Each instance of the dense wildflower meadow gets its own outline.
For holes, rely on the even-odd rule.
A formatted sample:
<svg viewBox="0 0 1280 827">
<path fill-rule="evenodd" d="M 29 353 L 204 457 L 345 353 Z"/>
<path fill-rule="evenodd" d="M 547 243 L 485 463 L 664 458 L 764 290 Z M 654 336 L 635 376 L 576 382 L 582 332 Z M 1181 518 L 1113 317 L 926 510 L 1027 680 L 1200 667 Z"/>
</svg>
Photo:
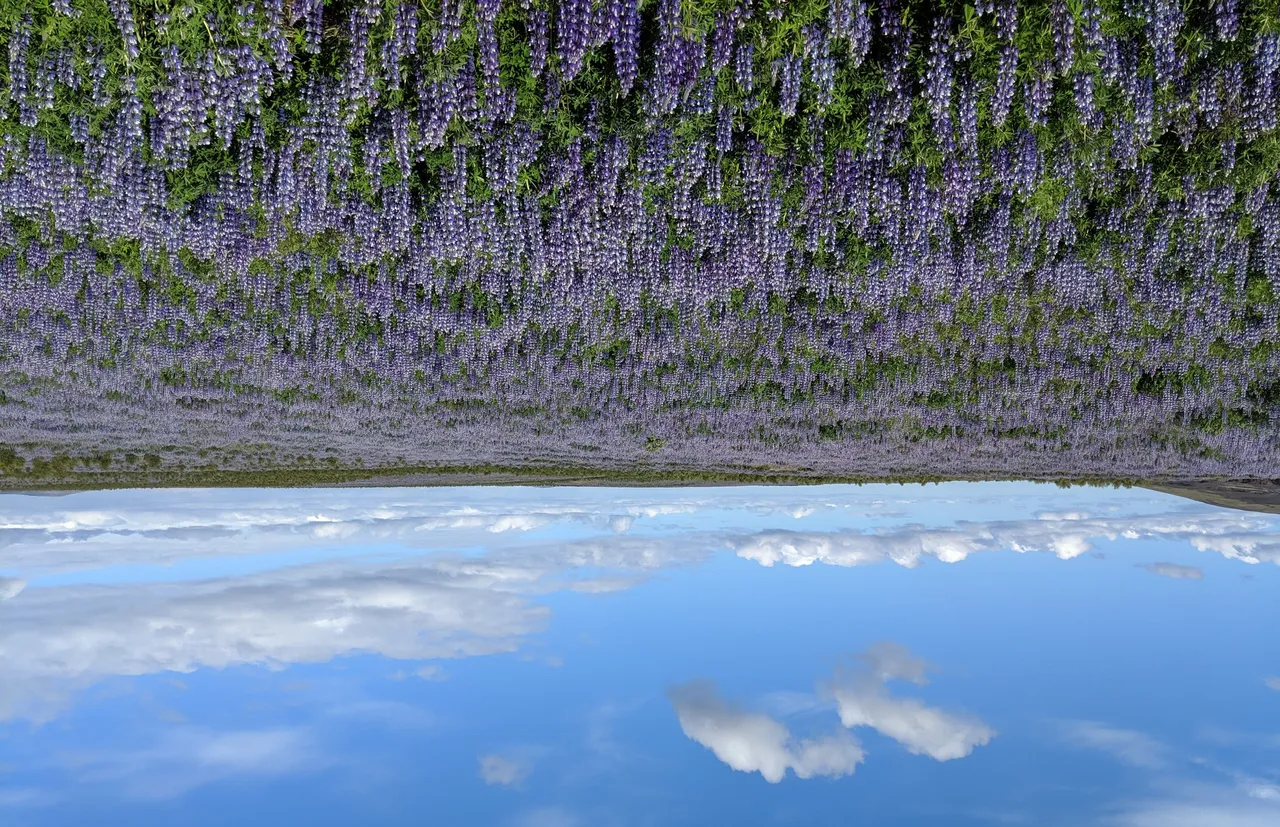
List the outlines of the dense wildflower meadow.
<svg viewBox="0 0 1280 827">
<path fill-rule="evenodd" d="M 863 477 L 1171 478 L 1275 475 L 1280 465 L 1280 11 L 1273 0 L 910 0 L 8 0 L 0 11 L 0 384 L 0 481 L 88 469 L 430 466 L 752 469 Z"/>
</svg>

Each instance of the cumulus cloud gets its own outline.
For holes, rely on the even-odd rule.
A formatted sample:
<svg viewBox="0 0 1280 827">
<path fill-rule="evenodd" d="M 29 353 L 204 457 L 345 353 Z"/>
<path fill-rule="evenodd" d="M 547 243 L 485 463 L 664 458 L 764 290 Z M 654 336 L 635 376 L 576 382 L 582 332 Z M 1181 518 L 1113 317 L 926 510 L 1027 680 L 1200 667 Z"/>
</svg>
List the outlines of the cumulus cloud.
<svg viewBox="0 0 1280 827">
<path fill-rule="evenodd" d="M 26 586 L 26 582 L 20 579 L 12 578 L 0 577 L 0 601 L 11 599 L 15 597 L 24 590 Z"/>
<path fill-rule="evenodd" d="M 1255 533 L 1242 533 L 1223 536 L 1199 536 L 1191 538 L 1191 543 L 1197 550 L 1217 553 L 1229 559 L 1234 559 L 1252 565 L 1269 562 L 1280 566 L 1280 534 L 1259 531 Z"/>
<path fill-rule="evenodd" d="M 738 556 L 765 565 L 807 566 L 816 563 L 847 567 L 891 562 L 912 569 L 929 557 L 945 563 L 957 563 L 976 553 L 1004 550 L 1051 553 L 1063 560 L 1072 559 L 1092 551 L 1095 540 L 1133 540 L 1159 538 L 1189 541 L 1196 549 L 1216 551 L 1227 557 L 1247 562 L 1280 561 L 1280 534 L 1275 534 L 1274 521 L 1256 515 L 1219 511 L 1095 518 L 1079 513 L 1041 512 L 1036 519 L 980 522 L 961 521 L 950 527 L 927 527 L 909 524 L 877 532 L 849 530 L 823 531 L 768 530 L 727 539 Z"/>
<path fill-rule="evenodd" d="M 1132 766 L 1149 769 L 1160 769 L 1168 764 L 1168 750 L 1163 744 L 1138 731 L 1116 728 L 1095 721 L 1060 721 L 1062 735 L 1065 741 L 1074 746 L 1105 752 L 1117 760 Z"/>
<path fill-rule="evenodd" d="M 858 566 L 890 560 L 906 567 L 915 567 L 922 556 L 932 556 L 944 562 L 956 562 L 977 551 L 984 550 L 989 546 L 979 538 L 966 536 L 962 532 L 917 529 L 907 532 L 879 535 L 850 532 L 806 532 L 783 530 L 764 531 L 733 541 L 738 556 L 768 566 L 780 563 L 791 566 L 805 566 L 817 562 L 840 566 Z"/>
<path fill-rule="evenodd" d="M 801 779 L 819 776 L 836 778 L 852 774 L 865 755 L 858 743 L 848 732 L 838 731 L 812 739 L 795 739 L 785 725 L 766 714 L 742 711 L 727 703 L 710 683 L 695 682 L 673 687 L 668 693 L 683 731 L 689 738 L 711 750 L 723 762 L 735 770 L 745 772 L 758 772 L 770 783 L 779 783 L 789 770 Z"/>
<path fill-rule="evenodd" d="M 926 755 L 940 761 L 952 760 L 968 756 L 977 747 L 987 744 L 997 733 L 978 718 L 965 714 L 949 712 L 925 705 L 919 698 L 893 696 L 884 684 L 895 679 L 921 685 L 926 684 L 929 665 L 896 643 L 880 643 L 857 657 L 864 669 L 840 674 L 823 689 L 834 700 L 842 724 L 850 728 L 866 726 L 898 742 L 911 753 Z"/>
<path fill-rule="evenodd" d="M 974 716 L 932 708 L 916 698 L 892 696 L 884 684 L 895 680 L 924 685 L 929 665 L 898 644 L 882 643 L 857 656 L 860 668 L 840 675 L 820 687 L 822 695 L 833 700 L 841 723 L 847 729 L 867 726 L 898 742 L 910 752 L 943 761 L 967 757 L 977 747 L 987 744 L 998 733 Z M 738 771 L 759 772 L 770 783 L 780 782 L 789 769 L 802 778 L 818 775 L 834 777 L 851 774 L 864 757 L 861 744 L 845 731 L 810 740 L 796 740 L 785 725 L 765 713 L 742 711 L 723 701 L 711 683 L 694 682 L 673 688 L 668 692 L 685 735 L 712 750 L 721 761 Z M 787 693 L 769 695 L 775 708 L 797 712 L 821 709 L 815 698 Z"/>
<path fill-rule="evenodd" d="M 506 786 L 516 786 L 523 782 L 530 772 L 530 768 L 525 763 L 495 754 L 487 754 L 479 757 L 479 775 L 487 785 Z"/>
<path fill-rule="evenodd" d="M 836 702 L 842 724 L 847 727 L 867 726 L 896 741 L 913 754 L 924 754 L 940 762 L 966 757 L 977 747 L 987 744 L 997 733 L 976 717 L 948 712 L 926 705 L 916 698 L 891 696 L 881 685 L 866 681 L 858 681 L 848 685 L 833 685 L 830 691 Z"/>
<path fill-rule="evenodd" d="M 1203 579 L 1203 572 L 1200 568 L 1164 562 L 1158 562 L 1140 566 L 1147 571 L 1165 577 L 1175 579 L 1184 579 L 1199 580 Z"/>
</svg>

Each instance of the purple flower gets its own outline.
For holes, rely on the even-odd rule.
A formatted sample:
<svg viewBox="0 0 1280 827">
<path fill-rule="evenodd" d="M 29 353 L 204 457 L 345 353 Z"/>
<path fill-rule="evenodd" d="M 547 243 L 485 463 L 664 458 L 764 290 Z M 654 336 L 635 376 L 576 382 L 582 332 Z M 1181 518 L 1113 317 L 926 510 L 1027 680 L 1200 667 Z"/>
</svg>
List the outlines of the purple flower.
<svg viewBox="0 0 1280 827">
<path fill-rule="evenodd" d="M 795 114 L 800 94 L 801 75 L 802 71 L 801 59 L 797 56 L 782 57 L 776 62 L 774 71 L 778 78 L 779 88 L 779 106 L 784 117 L 789 117 Z"/>
</svg>

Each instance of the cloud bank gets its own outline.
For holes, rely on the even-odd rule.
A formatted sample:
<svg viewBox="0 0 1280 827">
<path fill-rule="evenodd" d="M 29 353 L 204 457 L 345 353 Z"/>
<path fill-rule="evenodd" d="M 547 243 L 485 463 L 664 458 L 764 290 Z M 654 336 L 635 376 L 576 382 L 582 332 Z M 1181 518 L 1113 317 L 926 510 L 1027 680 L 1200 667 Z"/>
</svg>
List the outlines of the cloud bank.
<svg viewBox="0 0 1280 827">
<path fill-rule="evenodd" d="M 1002 551 L 1051 553 L 1063 560 L 1073 559 L 1093 550 L 1093 543 L 1103 538 L 1110 541 L 1164 538 L 1189 542 L 1196 550 L 1211 551 L 1248 563 L 1267 561 L 1280 563 L 1280 534 L 1276 533 L 1273 521 L 1255 515 L 1219 511 L 1179 513 L 1093 519 L 1080 514 L 1041 513 L 1036 519 L 982 522 L 959 522 L 952 527 L 934 528 L 908 524 L 874 533 L 852 530 L 824 531 L 770 530 L 727 539 L 738 556 L 768 567 L 773 565 L 806 566 L 816 563 L 846 567 L 892 562 L 911 569 L 929 557 L 945 563 L 957 563 L 976 553 Z"/>
<path fill-rule="evenodd" d="M 620 587 L 619 572 L 638 582 L 645 573 L 702 559 L 711 549 L 703 542 L 655 545 L 636 538 L 621 537 L 615 542 L 582 541 L 478 558 L 443 554 L 390 562 L 337 560 L 242 576 L 199 581 L 34 588 L 0 605 L 0 721 L 16 717 L 46 720 L 57 712 L 73 691 L 108 676 L 130 676 L 249 664 L 278 665 L 325 662 L 345 654 L 371 653 L 406 661 L 465 657 L 515 651 L 526 637 L 546 629 L 551 610 L 533 601 L 534 596 L 560 590 L 600 591 Z"/>
<path fill-rule="evenodd" d="M 554 526 L 620 534 L 635 530 L 640 524 L 710 510 L 801 518 L 818 511 L 839 508 L 850 514 L 874 513 L 882 506 L 882 487 L 826 486 L 789 493 L 757 488 L 612 490 L 564 488 L 474 488 L 400 489 L 309 489 L 299 490 L 205 489 L 79 493 L 55 499 L 0 495 L 0 571 L 57 572 L 124 564 L 163 564 L 200 556 L 254 554 L 361 544 L 394 543 L 417 549 L 458 548 L 482 545 L 491 549 L 522 542 L 522 537 Z"/>
</svg>

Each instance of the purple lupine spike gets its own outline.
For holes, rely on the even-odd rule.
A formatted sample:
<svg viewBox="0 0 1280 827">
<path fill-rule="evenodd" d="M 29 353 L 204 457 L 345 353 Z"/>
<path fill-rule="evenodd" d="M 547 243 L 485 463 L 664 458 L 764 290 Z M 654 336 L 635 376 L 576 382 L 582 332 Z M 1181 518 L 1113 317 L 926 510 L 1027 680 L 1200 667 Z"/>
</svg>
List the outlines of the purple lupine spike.
<svg viewBox="0 0 1280 827">
<path fill-rule="evenodd" d="M 998 67 L 994 92 L 991 98 L 990 109 L 992 123 L 997 127 L 1003 126 L 1007 119 L 1014 98 L 1016 73 L 1018 61 L 1018 49 L 1013 43 L 1007 43 L 1002 50 Z"/>
<path fill-rule="evenodd" d="M 789 117 L 795 114 L 800 94 L 802 67 L 801 58 L 797 56 L 785 56 L 777 62 L 775 69 L 778 76 L 779 90 L 779 106 L 784 117 Z"/>
<path fill-rule="evenodd" d="M 726 106 L 721 106 L 717 115 L 715 142 L 715 147 L 718 152 L 727 153 L 732 149 L 733 137 L 733 114 L 730 108 Z"/>
<path fill-rule="evenodd" d="M 924 97 L 930 112 L 936 120 L 940 118 L 950 105 L 953 81 L 953 53 L 951 41 L 951 19 L 944 14 L 935 18 L 930 41 L 928 63 L 925 82 Z"/>
<path fill-rule="evenodd" d="M 1090 129 L 1095 131 L 1101 128 L 1102 122 L 1102 114 L 1096 107 L 1094 101 L 1094 83 L 1093 74 L 1086 72 L 1077 72 L 1074 77 L 1073 84 L 1074 97 L 1080 121 Z"/>
<path fill-rule="evenodd" d="M 818 26 L 810 26 L 805 29 L 805 52 L 809 62 L 810 70 L 809 75 L 811 80 L 817 88 L 816 102 L 820 110 L 824 109 L 833 102 L 834 96 L 836 61 L 830 52 L 830 44 L 828 39 Z"/>
<path fill-rule="evenodd" d="M 902 20 L 903 11 L 897 6 L 897 0 L 884 0 L 879 5 L 879 14 L 878 21 L 881 34 L 884 39 L 891 42 L 897 41 L 903 29 Z"/>
<path fill-rule="evenodd" d="M 1023 98 L 1025 112 L 1030 125 L 1042 127 L 1047 125 L 1047 112 L 1052 96 L 1052 75 L 1041 65 L 1036 70 L 1032 77 L 1025 81 L 1023 87 Z"/>
<path fill-rule="evenodd" d="M 976 84 L 971 77 L 965 76 L 960 85 L 958 105 L 958 121 L 959 145 L 962 152 L 969 157 L 977 156 L 978 149 L 978 96 Z"/>
<path fill-rule="evenodd" d="M 109 0 L 109 7 L 118 29 L 123 39 L 126 52 L 129 61 L 137 61 L 140 56 L 140 52 L 136 24 L 131 6 L 130 0 Z"/>
<path fill-rule="evenodd" d="M 549 34 L 549 16 L 547 12 L 539 9 L 530 12 L 528 23 L 528 28 L 530 59 L 530 72 L 535 78 L 541 76 L 546 64 L 548 54 Z"/>
<path fill-rule="evenodd" d="M 872 23 L 865 0 L 853 0 L 853 16 L 847 36 L 850 64 L 855 68 L 861 65 L 867 56 L 871 45 Z"/>
<path fill-rule="evenodd" d="M 1225 42 L 1232 42 L 1238 38 L 1240 25 L 1240 15 L 1238 7 L 1238 0 L 1213 0 L 1212 5 L 1215 17 L 1215 26 L 1218 39 Z"/>
<path fill-rule="evenodd" d="M 997 4 L 995 10 L 997 36 L 1008 43 L 1012 43 L 1016 34 L 1018 17 L 1017 10 L 1017 0 L 996 0 Z"/>
<path fill-rule="evenodd" d="M 624 96 L 628 94 L 633 87 L 638 75 L 640 24 L 638 4 L 639 0 L 617 0 L 621 5 L 619 28 L 613 39 L 613 45 L 618 77 Z"/>
<path fill-rule="evenodd" d="M 749 40 L 739 44 L 735 55 L 734 72 L 735 81 L 745 94 L 750 94 L 753 88 L 754 76 L 754 46 Z"/>
<path fill-rule="evenodd" d="M 1066 75 L 1070 73 L 1074 58 L 1074 21 L 1066 0 L 1053 0 L 1050 12 L 1051 25 L 1054 48 L 1053 69 L 1056 75 Z"/>
<path fill-rule="evenodd" d="M 559 7 L 559 13 L 556 22 L 556 48 L 565 82 L 571 81 L 581 69 L 589 43 L 592 12 L 590 0 L 564 0 Z"/>
<path fill-rule="evenodd" d="M 711 44 L 711 59 L 710 64 L 712 73 L 717 74 L 731 62 L 733 55 L 734 39 L 738 20 L 736 15 L 718 12 L 713 32 Z"/>
<path fill-rule="evenodd" d="M 1162 86 L 1173 83 L 1182 68 L 1182 60 L 1176 49 L 1176 40 L 1185 18 L 1179 0 L 1154 0 L 1154 10 L 1148 25 L 1147 30 L 1154 57 L 1156 84 Z"/>
</svg>

